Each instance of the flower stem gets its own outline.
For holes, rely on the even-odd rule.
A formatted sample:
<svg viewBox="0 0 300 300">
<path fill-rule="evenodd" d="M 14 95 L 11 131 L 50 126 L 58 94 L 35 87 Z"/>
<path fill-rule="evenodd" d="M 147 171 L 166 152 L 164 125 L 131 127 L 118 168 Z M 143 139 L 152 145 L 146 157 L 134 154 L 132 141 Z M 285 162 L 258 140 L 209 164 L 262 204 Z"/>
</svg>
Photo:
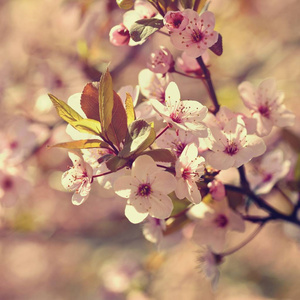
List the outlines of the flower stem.
<svg viewBox="0 0 300 300">
<path fill-rule="evenodd" d="M 155 139 L 158 139 L 162 134 L 166 132 L 167 129 L 171 127 L 170 124 L 166 124 L 168 125 L 157 135 Z"/>
<path fill-rule="evenodd" d="M 206 66 L 205 65 L 201 56 L 197 57 L 199 58 L 196 58 L 198 63 L 202 70 L 204 77 L 204 79 L 207 85 L 210 97 L 213 103 L 214 107 L 214 108 L 211 112 L 215 115 L 219 110 L 220 108 L 215 91 L 211 78 L 210 73 Z"/>
<path fill-rule="evenodd" d="M 176 70 L 172 71 L 175 73 L 189 78 L 197 79 L 200 77 L 192 76 L 189 75 Z"/>
<path fill-rule="evenodd" d="M 236 252 L 245 246 L 257 236 L 257 235 L 262 229 L 265 224 L 265 222 L 262 222 L 255 230 L 255 231 L 250 234 L 246 240 L 245 240 L 239 245 L 225 252 L 220 254 L 218 254 L 222 256 L 222 257 L 230 255 Z"/>
</svg>

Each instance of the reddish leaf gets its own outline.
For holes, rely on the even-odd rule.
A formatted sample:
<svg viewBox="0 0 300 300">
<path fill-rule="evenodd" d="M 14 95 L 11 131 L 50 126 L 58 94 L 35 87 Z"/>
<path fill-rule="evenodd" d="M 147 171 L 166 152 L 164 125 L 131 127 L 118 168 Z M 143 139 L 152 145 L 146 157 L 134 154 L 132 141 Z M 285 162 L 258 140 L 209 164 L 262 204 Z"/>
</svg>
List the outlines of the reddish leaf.
<svg viewBox="0 0 300 300">
<path fill-rule="evenodd" d="M 222 37 L 219 33 L 218 38 L 218 39 L 216 43 L 209 48 L 212 52 L 219 56 L 222 55 L 223 52 Z"/>
<path fill-rule="evenodd" d="M 81 97 L 81 107 L 85 114 L 86 114 L 87 118 L 92 119 L 99 121 L 100 121 L 99 110 L 99 97 L 98 84 L 97 82 L 95 83 L 88 83 L 84 88 Z"/>
</svg>

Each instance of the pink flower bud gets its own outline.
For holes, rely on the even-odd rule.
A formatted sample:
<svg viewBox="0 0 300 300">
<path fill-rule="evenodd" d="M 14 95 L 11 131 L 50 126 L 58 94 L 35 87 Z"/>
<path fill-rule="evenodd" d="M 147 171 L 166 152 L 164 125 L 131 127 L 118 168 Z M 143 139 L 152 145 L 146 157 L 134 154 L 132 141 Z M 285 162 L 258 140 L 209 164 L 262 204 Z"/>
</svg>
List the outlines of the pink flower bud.
<svg viewBox="0 0 300 300">
<path fill-rule="evenodd" d="M 218 180 L 214 180 L 208 184 L 208 187 L 212 196 L 214 200 L 219 201 L 223 200 L 225 196 L 225 189 L 224 184 L 220 181 Z"/>
<path fill-rule="evenodd" d="M 164 18 L 165 25 L 169 31 L 174 32 L 179 32 L 185 29 L 189 21 L 187 16 L 182 12 L 180 12 L 168 11 Z"/>
<path fill-rule="evenodd" d="M 130 38 L 129 30 L 121 23 L 121 24 L 114 26 L 110 31 L 109 35 L 110 41 L 113 45 L 118 46 L 128 45 Z"/>
<path fill-rule="evenodd" d="M 161 49 L 156 51 L 151 54 L 151 59 L 150 63 L 147 63 L 148 68 L 153 72 L 156 73 L 160 73 L 164 74 L 172 70 L 174 66 L 174 62 L 173 57 L 169 50 L 166 48 L 161 46 L 160 48 Z"/>
</svg>

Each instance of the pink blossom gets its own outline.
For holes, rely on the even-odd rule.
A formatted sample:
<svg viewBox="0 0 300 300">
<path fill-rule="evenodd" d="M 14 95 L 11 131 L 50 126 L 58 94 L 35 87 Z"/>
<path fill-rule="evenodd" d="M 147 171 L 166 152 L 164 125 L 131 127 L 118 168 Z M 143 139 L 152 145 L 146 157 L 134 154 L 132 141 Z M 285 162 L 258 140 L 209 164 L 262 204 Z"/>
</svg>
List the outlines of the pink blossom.
<svg viewBox="0 0 300 300">
<path fill-rule="evenodd" d="M 148 61 L 147 65 L 150 70 L 155 73 L 159 73 L 164 74 L 168 72 L 171 72 L 174 66 L 174 60 L 172 55 L 168 49 L 162 46 L 161 45 L 160 49 L 155 51 L 156 52 L 151 53 L 151 57 L 150 64 Z"/>
<path fill-rule="evenodd" d="M 200 203 L 201 199 L 201 195 L 199 191 L 198 187 L 196 183 L 200 178 L 200 176 L 204 174 L 204 157 L 198 157 L 198 150 L 195 144 L 191 144 L 186 146 L 176 163 L 175 168 L 176 172 L 177 186 L 175 190 L 176 196 L 180 199 L 187 198 L 191 202 L 196 204 Z"/>
<path fill-rule="evenodd" d="M 167 29 L 171 32 L 179 32 L 185 29 L 189 22 L 189 20 L 185 13 L 186 12 L 174 11 L 168 11 L 164 17 L 164 23 Z"/>
<path fill-rule="evenodd" d="M 166 224 L 164 220 L 148 217 L 143 225 L 143 234 L 145 238 L 149 241 L 158 245 L 159 246 L 163 238 L 163 231 L 167 230 L 166 229 Z"/>
<path fill-rule="evenodd" d="M 243 219 L 235 212 L 228 206 L 228 203 L 226 197 L 224 200 L 215 202 L 211 205 L 208 205 L 202 202 L 198 205 L 192 208 L 193 211 L 196 211 L 196 215 L 200 219 L 196 220 L 196 224 L 193 237 L 196 243 L 209 246 L 213 250 L 211 251 L 221 252 L 225 245 L 227 232 L 230 230 L 241 232 L 245 231 L 245 225 Z"/>
<path fill-rule="evenodd" d="M 211 134 L 209 137 L 211 144 L 209 147 L 211 151 L 205 154 L 205 157 L 208 163 L 215 169 L 225 170 L 231 167 L 235 167 L 237 168 L 249 161 L 254 157 L 260 156 L 265 152 L 266 148 L 264 141 L 260 138 L 254 135 L 248 135 L 247 130 L 241 116 L 232 119 L 225 125 L 223 131 L 219 128 L 215 127 L 210 128 Z"/>
<path fill-rule="evenodd" d="M 254 162 L 250 164 L 246 164 L 247 178 L 250 184 L 251 189 L 255 191 L 256 194 L 264 194 L 269 193 L 277 181 L 285 177 L 288 173 L 290 169 L 291 165 L 291 161 L 284 158 L 284 154 L 281 149 L 277 149 L 267 153 L 258 161 Z"/>
<path fill-rule="evenodd" d="M 181 56 L 177 58 L 177 66 L 186 73 L 191 74 L 200 75 L 202 74 L 202 70 L 196 59 L 186 54 L 188 53 L 184 52 L 183 52 Z M 209 56 L 208 51 L 205 51 L 202 56 L 202 58 L 205 64 L 207 65 L 209 60 Z"/>
<path fill-rule="evenodd" d="M 62 185 L 67 189 L 71 191 L 75 191 L 72 197 L 72 203 L 75 205 L 79 205 L 83 203 L 88 197 L 91 189 L 91 182 L 93 174 L 93 170 L 91 166 L 83 160 L 83 158 L 80 152 L 69 151 L 69 156 L 73 163 L 73 167 L 72 167 L 62 175 Z"/>
<path fill-rule="evenodd" d="M 199 266 L 200 269 L 203 273 L 206 278 L 211 280 L 211 283 L 213 290 L 216 290 L 218 283 L 220 275 L 220 272 L 218 266 L 224 262 L 222 261 L 224 261 L 222 256 L 214 253 L 209 247 L 203 247 L 200 252 L 200 254 L 198 258 Z"/>
<path fill-rule="evenodd" d="M 133 223 L 138 223 L 144 220 L 148 215 L 160 219 L 164 219 L 170 216 L 173 209 L 173 204 L 168 194 L 175 190 L 176 184 L 176 180 L 172 174 L 162 170 L 161 168 L 157 167 L 153 159 L 149 156 L 145 155 L 138 157 L 134 162 L 132 166 L 131 175 L 129 176 L 121 176 L 115 181 L 114 186 L 115 193 L 121 197 L 127 199 L 127 205 L 125 211 L 126 217 Z"/>
<path fill-rule="evenodd" d="M 110 30 L 109 37 L 110 41 L 113 45 L 118 46 L 128 45 L 130 39 L 130 35 L 129 30 L 125 27 L 123 23 L 120 24 L 115 26 Z"/>
<path fill-rule="evenodd" d="M 190 131 L 194 134 L 198 136 L 205 137 L 207 134 L 207 129 L 202 121 L 207 113 L 208 109 L 199 102 L 190 100 L 181 101 L 180 96 L 180 92 L 175 82 L 171 82 L 168 86 L 166 90 L 166 96 L 165 105 L 156 100 L 150 100 L 154 108 L 161 116 L 165 121 L 179 129 L 184 130 Z"/>
<path fill-rule="evenodd" d="M 220 201 L 224 199 L 226 193 L 225 190 L 224 184 L 219 180 L 214 180 L 210 182 L 209 183 L 208 185 L 209 191 L 213 199 L 217 201 Z"/>
<path fill-rule="evenodd" d="M 170 37 L 173 44 L 177 49 L 185 51 L 188 55 L 195 58 L 201 56 L 206 50 L 217 42 L 218 38 L 218 33 L 214 29 L 215 23 L 215 19 L 213 13 L 206 11 L 200 16 L 194 11 L 189 9 L 185 11 L 187 16 L 189 20 L 189 24 L 186 26 L 185 30 L 178 32 L 172 32 Z"/>
<path fill-rule="evenodd" d="M 165 74 L 167 75 L 163 76 L 160 74 L 156 74 L 152 72 L 148 69 L 143 69 L 139 74 L 138 76 L 138 80 L 141 91 L 142 94 L 148 99 L 155 99 L 163 103 L 165 102 L 165 93 L 166 89 L 170 82 L 170 74 Z"/>
<path fill-rule="evenodd" d="M 259 136 L 263 136 L 268 135 L 271 131 L 273 126 L 284 127 L 293 125 L 295 116 L 292 112 L 286 109 L 285 105 L 282 104 L 284 96 L 283 92 L 277 91 L 276 86 L 276 81 L 272 78 L 268 78 L 270 79 L 266 79 L 259 84 L 258 88 L 256 88 L 249 82 L 244 82 L 240 84 L 238 88 L 242 99 L 246 107 L 248 107 L 251 111 L 253 118 L 257 120 L 257 127 L 256 131 Z"/>
<path fill-rule="evenodd" d="M 2 206 L 7 207 L 13 206 L 19 198 L 27 196 L 31 189 L 31 185 L 29 181 L 24 177 L 23 172 L 19 168 L 11 167 L 6 167 L 5 170 L 0 170 L 0 202 Z"/>
<path fill-rule="evenodd" d="M 179 157 L 187 145 L 190 144 L 194 143 L 198 146 L 199 142 L 199 138 L 198 138 L 190 132 L 188 131 L 181 131 L 168 130 L 158 139 L 156 141 L 157 146 L 161 148 L 168 148 L 178 157 Z"/>
</svg>

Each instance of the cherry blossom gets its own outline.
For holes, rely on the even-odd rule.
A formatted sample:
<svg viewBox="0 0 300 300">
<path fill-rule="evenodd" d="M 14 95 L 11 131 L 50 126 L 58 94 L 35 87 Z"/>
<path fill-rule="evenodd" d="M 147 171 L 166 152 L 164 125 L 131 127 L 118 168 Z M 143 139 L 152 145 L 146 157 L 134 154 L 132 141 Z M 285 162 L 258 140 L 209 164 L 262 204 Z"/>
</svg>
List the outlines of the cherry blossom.
<svg viewBox="0 0 300 300">
<path fill-rule="evenodd" d="M 194 216 L 198 217 L 194 231 L 193 237 L 196 243 L 209 246 L 212 250 L 218 253 L 222 251 L 226 241 L 226 233 L 230 230 L 241 232 L 245 231 L 245 225 L 243 219 L 235 212 L 228 206 L 227 198 L 223 198 L 225 199 L 221 201 L 215 201 L 212 205 L 208 205 L 202 202 L 198 205 L 193 207 L 192 208 L 190 213 L 194 213 Z"/>
<path fill-rule="evenodd" d="M 153 159 L 146 155 L 137 157 L 132 166 L 131 176 L 122 176 L 117 179 L 114 184 L 114 189 L 117 195 L 123 198 L 128 199 L 125 214 L 129 220 L 134 223 L 138 223 L 145 219 L 148 215 L 160 219 L 164 219 L 170 216 L 173 209 L 173 203 L 168 194 L 175 190 L 176 185 L 176 181 L 173 175 L 157 167 Z"/>
<path fill-rule="evenodd" d="M 191 202 L 195 204 L 200 203 L 201 199 L 201 195 L 199 191 L 196 183 L 200 178 L 200 176 L 204 174 L 204 161 L 205 161 L 203 157 L 198 157 L 198 150 L 195 144 L 190 144 L 185 147 L 179 158 L 176 163 L 175 168 L 176 172 L 177 186 L 175 190 L 176 196 L 180 199 L 187 198 Z"/>
<path fill-rule="evenodd" d="M 130 40 L 130 35 L 129 31 L 122 22 L 121 24 L 115 26 L 110 30 L 109 37 L 110 41 L 113 45 L 118 46 L 128 45 L 128 44 Z"/>
<path fill-rule="evenodd" d="M 232 119 L 225 125 L 223 131 L 216 127 L 210 128 L 211 134 L 209 137 L 212 145 L 209 145 L 210 151 L 205 154 L 205 157 L 208 163 L 215 169 L 225 170 L 231 167 L 235 167 L 237 168 L 249 161 L 254 157 L 260 156 L 265 152 L 266 148 L 264 141 L 260 138 L 254 135 L 248 135 L 247 130 L 241 116 Z"/>
<path fill-rule="evenodd" d="M 283 127 L 290 126 L 294 124 L 295 115 L 290 111 L 286 109 L 285 105 L 282 104 L 284 97 L 283 92 L 277 91 L 276 87 L 276 83 L 273 78 L 269 78 L 262 81 L 256 89 L 250 82 L 244 82 L 240 84 L 238 88 L 242 99 L 246 107 L 250 109 L 252 114 L 252 117 L 257 120 L 257 129 L 256 131 L 259 136 L 263 136 L 268 135 L 271 131 L 273 126 Z"/>
<path fill-rule="evenodd" d="M 179 129 L 190 131 L 194 134 L 198 136 L 203 137 L 207 136 L 207 128 L 202 121 L 207 113 L 208 109 L 200 103 L 196 101 L 188 100 L 181 101 L 180 96 L 180 92 L 175 82 L 170 82 L 166 90 L 166 96 L 165 105 L 156 100 L 150 100 L 154 108 L 161 116 L 165 121 Z"/>
<path fill-rule="evenodd" d="M 214 200 L 219 201 L 223 200 L 226 194 L 224 184 L 219 180 L 216 179 L 208 183 L 207 187 L 209 188 L 209 192 Z"/>
<path fill-rule="evenodd" d="M 158 245 L 159 246 L 163 238 L 163 231 L 167 230 L 166 229 L 166 224 L 164 220 L 148 217 L 143 225 L 143 234 L 145 238 L 149 241 Z"/>
<path fill-rule="evenodd" d="M 213 290 L 216 290 L 218 283 L 220 275 L 220 272 L 218 266 L 224 262 L 222 261 L 224 261 L 222 256 L 214 253 L 209 247 L 203 247 L 200 251 L 199 258 L 198 256 L 199 267 L 207 279 L 211 280 L 211 283 Z"/>
<path fill-rule="evenodd" d="M 291 161 L 284 158 L 284 152 L 280 149 L 276 149 L 267 153 L 258 161 L 245 165 L 247 173 L 247 178 L 250 184 L 251 189 L 255 191 L 256 194 L 265 194 L 270 192 L 276 182 L 285 177 L 288 173 L 290 169 L 291 165 Z"/>
<path fill-rule="evenodd" d="M 133 24 L 138 20 L 151 18 L 155 16 L 157 12 L 150 3 L 147 2 L 142 0 L 136 0 L 134 5 L 134 9 L 128 11 L 124 13 L 123 18 L 123 25 L 125 29 L 129 31 Z M 134 46 L 139 45 L 145 42 L 145 40 L 140 41 L 136 42 L 130 38 L 128 45 L 130 46 Z"/>
<path fill-rule="evenodd" d="M 7 167 L 6 165 L 5 169 L 0 170 L 0 202 L 2 206 L 6 207 L 10 207 L 14 205 L 19 198 L 24 197 L 28 195 L 31 189 L 31 184 L 24 176 L 24 171 L 18 168 L 14 167 Z"/>
<path fill-rule="evenodd" d="M 73 163 L 73 167 L 72 167 L 62 175 L 62 185 L 67 189 L 71 191 L 75 191 L 72 197 L 72 203 L 75 205 L 80 205 L 88 198 L 91 187 L 92 178 L 93 174 L 93 170 L 91 166 L 83 160 L 83 158 L 80 152 L 69 151 L 69 156 Z"/>
<path fill-rule="evenodd" d="M 189 22 L 189 20 L 186 14 L 186 12 L 174 11 L 168 11 L 164 17 L 164 23 L 167 29 L 171 32 L 180 32 L 185 29 Z"/>
<path fill-rule="evenodd" d="M 183 52 L 181 56 L 177 58 L 177 66 L 186 73 L 190 74 L 192 73 L 196 75 L 202 75 L 202 70 L 196 59 L 186 54 L 188 53 L 184 52 Z M 207 65 L 209 60 L 209 56 L 208 51 L 205 51 L 202 56 L 202 58 L 205 64 Z"/>
<path fill-rule="evenodd" d="M 0 133 L 0 144 L 1 150 L 0 157 L 0 161 L 4 161 L 12 165 L 20 163 L 33 149 L 37 143 L 37 136 L 30 125 L 31 125 L 25 118 L 16 118 L 13 122 L 9 123 L 7 127 Z"/>
<path fill-rule="evenodd" d="M 130 85 L 128 85 L 120 88 L 117 93 L 120 97 L 125 107 L 125 102 L 127 95 L 126 95 L 127 93 L 131 95 L 134 107 L 135 105 L 136 107 L 138 100 L 139 96 L 140 88 L 138 85 L 134 87 Z"/>
<path fill-rule="evenodd" d="M 161 45 L 160 49 L 155 51 L 156 52 L 151 53 L 151 57 L 150 62 L 147 63 L 148 68 L 153 72 L 155 73 L 159 73 L 164 74 L 173 70 L 174 64 L 175 63 L 172 55 L 170 51 L 166 48 L 162 46 Z"/>
<path fill-rule="evenodd" d="M 170 37 L 172 43 L 177 49 L 185 51 L 188 55 L 195 58 L 201 56 L 206 50 L 217 42 L 218 38 L 218 32 L 214 31 L 215 23 L 215 19 L 213 13 L 206 11 L 200 17 L 196 11 L 188 9 L 184 11 L 189 20 L 189 24 L 186 26 L 185 30 L 178 32 L 172 32 Z"/>
<path fill-rule="evenodd" d="M 199 142 L 199 138 L 187 131 L 180 131 L 168 130 L 158 139 L 156 141 L 157 146 L 161 148 L 168 148 L 178 157 L 179 157 L 187 145 L 190 144 L 194 143 L 198 146 Z"/>
</svg>

